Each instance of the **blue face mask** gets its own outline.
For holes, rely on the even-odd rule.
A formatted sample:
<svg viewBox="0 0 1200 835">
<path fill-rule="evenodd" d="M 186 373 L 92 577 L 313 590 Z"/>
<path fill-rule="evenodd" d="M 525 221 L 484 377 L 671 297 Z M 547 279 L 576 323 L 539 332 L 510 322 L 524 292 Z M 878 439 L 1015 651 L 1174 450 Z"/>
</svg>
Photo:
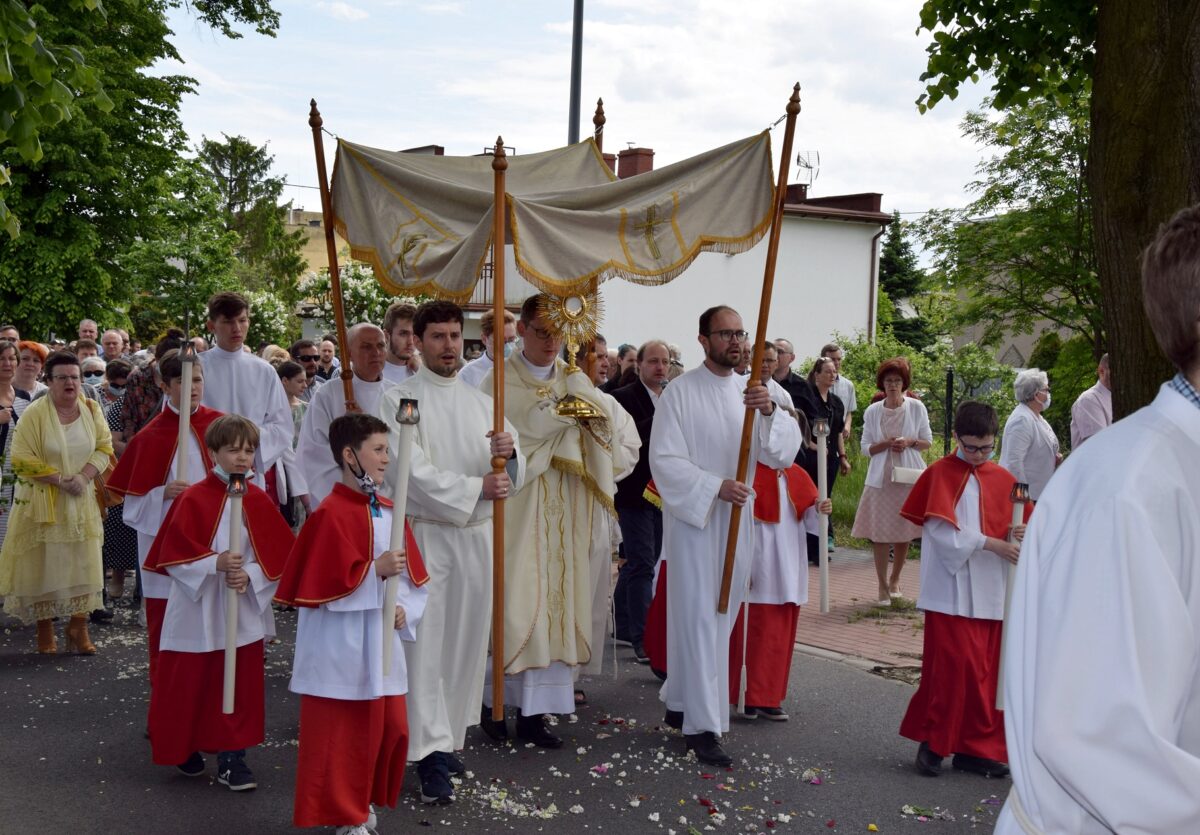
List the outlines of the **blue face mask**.
<svg viewBox="0 0 1200 835">
<path fill-rule="evenodd" d="M 515 348 L 515 342 L 505 342 L 503 349 L 503 356 L 508 359 L 512 354 Z"/>
<path fill-rule="evenodd" d="M 103 372 L 96 372 L 94 373 L 85 373 L 82 375 L 84 383 L 90 385 L 98 385 L 103 381 L 105 376 Z"/>
<path fill-rule="evenodd" d="M 228 484 L 230 479 L 230 474 L 223 469 L 219 464 L 214 464 L 213 469 L 213 473 L 223 482 Z M 253 469 L 246 470 L 245 477 L 248 484 L 251 481 L 255 475 Z"/>
</svg>

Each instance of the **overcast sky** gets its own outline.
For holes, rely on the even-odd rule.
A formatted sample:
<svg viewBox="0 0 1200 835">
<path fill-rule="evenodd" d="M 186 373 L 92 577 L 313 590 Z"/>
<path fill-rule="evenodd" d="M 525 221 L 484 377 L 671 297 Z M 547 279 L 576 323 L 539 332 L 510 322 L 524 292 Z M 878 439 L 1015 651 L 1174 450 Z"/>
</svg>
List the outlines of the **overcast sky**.
<svg viewBox="0 0 1200 835">
<path fill-rule="evenodd" d="M 801 82 L 802 108 L 797 127 L 796 151 L 821 159 L 813 195 L 882 192 L 884 209 L 907 214 L 962 205 L 980 152 L 958 132 L 965 110 L 978 106 L 985 90 L 976 86 L 922 116 L 915 110 L 928 35 L 916 35 L 920 0 L 586 0 L 580 137 L 590 136 L 595 100 L 603 96 L 608 120 L 604 149 L 612 152 L 631 144 L 655 149 L 657 167 L 762 130 L 781 116 L 794 82 Z M 448 154 L 477 154 L 500 135 L 521 154 L 567 143 L 572 0 L 274 0 L 283 20 L 274 40 L 249 32 L 240 40 L 223 39 L 177 11 L 172 20 L 183 65 L 163 65 L 162 71 L 185 72 L 200 81 L 198 93 L 184 100 L 182 120 L 193 141 L 226 133 L 269 145 L 276 169 L 291 185 L 317 184 L 308 115 L 309 100 L 316 97 L 328 130 L 351 141 L 391 149 L 440 143 Z M 318 211 L 320 198 L 310 189 L 290 188 L 284 193 L 299 206 Z M 783 126 L 773 132 L 776 160 Z M 791 181 L 804 181 L 793 163 Z"/>
</svg>

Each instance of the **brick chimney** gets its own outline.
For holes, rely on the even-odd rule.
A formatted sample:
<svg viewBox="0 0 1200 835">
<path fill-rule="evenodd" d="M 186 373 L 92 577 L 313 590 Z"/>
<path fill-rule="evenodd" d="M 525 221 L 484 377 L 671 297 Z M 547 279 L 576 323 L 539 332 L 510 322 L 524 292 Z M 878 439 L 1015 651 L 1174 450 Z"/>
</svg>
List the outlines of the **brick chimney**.
<svg viewBox="0 0 1200 835">
<path fill-rule="evenodd" d="M 610 153 L 604 153 L 602 154 L 604 161 L 613 173 L 616 173 L 617 167 L 617 155 Z"/>
<path fill-rule="evenodd" d="M 623 179 L 653 170 L 653 162 L 654 150 L 646 148 L 627 148 L 619 152 L 618 178 Z"/>
</svg>

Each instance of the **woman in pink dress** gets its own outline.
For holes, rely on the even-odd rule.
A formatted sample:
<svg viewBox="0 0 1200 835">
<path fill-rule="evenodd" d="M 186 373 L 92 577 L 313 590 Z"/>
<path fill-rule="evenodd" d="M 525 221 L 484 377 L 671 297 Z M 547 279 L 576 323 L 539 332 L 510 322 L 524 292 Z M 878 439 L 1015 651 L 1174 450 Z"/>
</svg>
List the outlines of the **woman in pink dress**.
<svg viewBox="0 0 1200 835">
<path fill-rule="evenodd" d="M 898 514 L 911 489 L 913 479 L 906 479 L 904 470 L 921 470 L 926 466 L 921 453 L 932 445 L 932 435 L 926 408 L 919 400 L 905 396 L 911 382 L 911 366 L 905 357 L 895 357 L 882 363 L 877 372 L 877 386 L 885 397 L 869 406 L 863 416 L 861 450 L 871 458 L 851 535 L 872 541 L 878 584 L 878 605 L 885 606 L 900 595 L 899 581 L 905 563 L 910 542 L 920 534 L 919 528 Z M 889 551 L 894 556 L 890 576 L 888 572 Z"/>
</svg>

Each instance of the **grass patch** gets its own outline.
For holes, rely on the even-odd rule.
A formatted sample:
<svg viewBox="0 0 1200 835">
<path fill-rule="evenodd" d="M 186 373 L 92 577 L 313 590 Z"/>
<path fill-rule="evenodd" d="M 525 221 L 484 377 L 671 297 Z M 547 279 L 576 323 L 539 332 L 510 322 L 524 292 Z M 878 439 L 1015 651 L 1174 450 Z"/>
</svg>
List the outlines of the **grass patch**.
<svg viewBox="0 0 1200 835">
<path fill-rule="evenodd" d="M 847 623 L 854 623 L 865 620 L 872 620 L 881 623 L 894 620 L 913 621 L 920 621 L 920 614 L 916 607 L 916 601 L 901 597 L 892 599 L 890 606 L 870 606 L 857 609 L 847 617 Z M 923 622 L 912 624 L 917 628 L 923 628 Z"/>
</svg>

